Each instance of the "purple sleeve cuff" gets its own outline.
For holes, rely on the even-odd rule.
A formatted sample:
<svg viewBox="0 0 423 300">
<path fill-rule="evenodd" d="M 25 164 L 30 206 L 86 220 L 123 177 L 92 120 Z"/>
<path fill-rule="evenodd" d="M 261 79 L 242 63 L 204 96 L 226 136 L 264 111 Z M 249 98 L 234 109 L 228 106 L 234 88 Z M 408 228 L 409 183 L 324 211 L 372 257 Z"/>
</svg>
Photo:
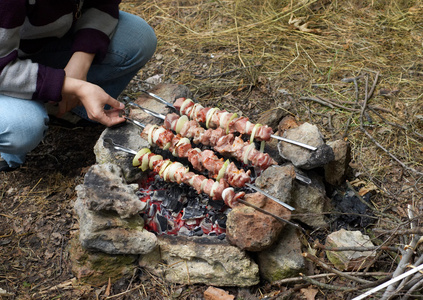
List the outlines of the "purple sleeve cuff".
<svg viewBox="0 0 423 300">
<path fill-rule="evenodd" d="M 65 71 L 62 69 L 56 69 L 44 66 L 45 65 L 39 65 L 37 83 L 36 91 L 33 95 L 33 100 L 38 100 L 40 99 L 46 102 L 50 101 L 59 102 L 62 98 L 61 94 L 65 76 Z"/>
<path fill-rule="evenodd" d="M 108 36 L 104 33 L 100 31 L 93 29 L 82 29 L 77 32 L 75 37 L 72 49 L 72 52 L 76 52 L 79 51 L 88 53 L 92 53 L 96 54 L 94 62 L 97 63 L 102 61 L 106 55 L 109 46 L 110 40 Z"/>
</svg>

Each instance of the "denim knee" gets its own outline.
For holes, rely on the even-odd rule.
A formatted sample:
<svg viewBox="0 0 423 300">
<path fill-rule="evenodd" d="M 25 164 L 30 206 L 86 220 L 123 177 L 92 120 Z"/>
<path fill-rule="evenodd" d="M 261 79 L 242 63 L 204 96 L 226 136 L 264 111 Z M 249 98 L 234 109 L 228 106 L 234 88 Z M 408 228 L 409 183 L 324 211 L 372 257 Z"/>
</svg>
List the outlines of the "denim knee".
<svg viewBox="0 0 423 300">
<path fill-rule="evenodd" d="M 16 110 L 0 116 L 1 120 L 0 121 L 0 153 L 19 154 L 24 154 L 29 152 L 35 148 L 42 140 L 48 128 L 48 123 L 49 119 L 47 114 L 42 105 L 38 103 L 31 103 L 31 101 L 23 100 L 18 100 L 22 103 L 15 102 L 17 106 L 11 106 L 9 110 L 17 109 Z"/>
</svg>

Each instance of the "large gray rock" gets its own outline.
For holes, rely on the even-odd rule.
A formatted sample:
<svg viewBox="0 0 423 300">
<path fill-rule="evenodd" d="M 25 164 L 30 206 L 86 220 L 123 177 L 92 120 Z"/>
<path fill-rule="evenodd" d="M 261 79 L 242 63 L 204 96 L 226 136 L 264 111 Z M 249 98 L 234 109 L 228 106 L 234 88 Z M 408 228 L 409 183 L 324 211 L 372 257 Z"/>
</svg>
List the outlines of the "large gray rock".
<svg viewBox="0 0 423 300">
<path fill-rule="evenodd" d="M 366 268 L 372 263 L 376 253 L 375 251 L 326 251 L 326 254 L 330 262 L 339 270 L 356 271 Z M 332 233 L 327 237 L 325 245 L 327 248 L 350 247 L 373 247 L 374 245 L 371 241 L 369 236 L 363 234 L 359 231 L 350 231 L 343 229 Z"/>
<path fill-rule="evenodd" d="M 332 148 L 324 143 L 322 135 L 316 126 L 308 123 L 305 123 L 297 127 L 288 129 L 283 132 L 283 137 L 303 143 L 312 146 L 317 147 L 317 150 L 313 151 L 282 141 L 278 145 L 280 155 L 285 159 L 291 162 L 296 167 L 307 170 L 323 166 L 334 159 L 334 154 Z"/>
<path fill-rule="evenodd" d="M 112 163 L 121 167 L 124 178 L 128 182 L 135 182 L 145 175 L 137 168 L 133 167 L 132 163 L 134 155 L 113 148 L 105 141 L 110 140 L 117 144 L 125 147 L 125 148 L 137 151 L 145 147 L 149 147 L 148 142 L 140 137 L 140 129 L 134 125 L 127 123 L 121 126 L 113 128 L 107 128 L 103 131 L 94 147 L 94 152 L 96 156 L 96 160 L 97 164 Z"/>
<path fill-rule="evenodd" d="M 305 261 L 302 255 L 301 244 L 295 228 L 288 225 L 284 229 L 279 237 L 278 242 L 268 249 L 258 253 L 258 262 L 261 276 L 268 281 L 272 283 L 272 282 L 286 278 L 295 277 L 305 270 Z"/>
<path fill-rule="evenodd" d="M 135 192 L 137 185 L 128 185 L 124 180 L 121 170 L 118 166 L 108 163 L 105 164 L 92 166 L 85 176 L 84 183 L 76 188 L 78 196 L 74 206 L 76 212 L 78 216 L 80 229 L 80 239 L 82 246 L 88 249 L 95 249 L 110 254 L 141 254 L 151 252 L 157 245 L 157 239 L 155 235 L 143 229 L 144 223 L 140 215 L 145 208 L 145 203 L 141 202 Z"/>
<path fill-rule="evenodd" d="M 145 268 L 150 272 L 165 279 L 168 282 L 178 284 L 204 284 L 216 286 L 237 286 L 244 287 L 256 285 L 259 281 L 259 270 L 257 265 L 253 260 L 249 258 L 245 252 L 234 246 L 229 245 L 226 241 L 221 241 L 215 238 L 197 238 L 166 236 L 159 236 L 159 246 L 155 251 L 140 258 L 140 266 Z"/>
<path fill-rule="evenodd" d="M 308 185 L 297 181 L 294 182 L 293 192 L 292 193 L 293 205 L 296 209 L 292 218 L 298 220 L 314 228 L 327 228 L 329 224 L 324 216 L 325 212 L 329 211 L 330 205 L 330 199 L 327 197 L 324 183 L 322 177 L 310 171 L 307 175 L 311 180 L 311 184 Z"/>
<path fill-rule="evenodd" d="M 291 164 L 287 164 L 282 166 L 272 166 L 267 169 L 256 179 L 255 184 L 258 187 L 264 190 L 271 195 L 277 198 L 281 201 L 288 204 L 292 204 L 292 189 L 294 180 L 296 175 L 294 166 Z"/>
<path fill-rule="evenodd" d="M 351 147 L 348 141 L 341 140 L 337 140 L 335 141 L 329 141 L 327 144 L 333 149 L 334 155 L 334 160 L 330 162 L 324 166 L 325 174 L 325 178 L 326 182 L 334 186 L 338 186 L 345 182 L 350 161 L 351 161 Z"/>
</svg>

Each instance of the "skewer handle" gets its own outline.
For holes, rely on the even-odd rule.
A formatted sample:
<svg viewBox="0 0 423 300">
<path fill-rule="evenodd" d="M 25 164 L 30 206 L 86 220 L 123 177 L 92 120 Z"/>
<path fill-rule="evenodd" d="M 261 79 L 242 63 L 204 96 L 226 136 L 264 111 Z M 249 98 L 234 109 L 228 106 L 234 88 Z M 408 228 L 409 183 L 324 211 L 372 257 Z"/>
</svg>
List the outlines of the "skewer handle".
<svg viewBox="0 0 423 300">
<path fill-rule="evenodd" d="M 311 146 L 297 141 L 288 139 L 280 136 L 275 135 L 271 135 L 271 137 L 282 141 L 296 145 L 310 150 L 314 151 L 318 148 L 317 147 Z"/>
<path fill-rule="evenodd" d="M 137 104 L 133 102 L 127 102 L 127 104 L 131 106 L 136 107 L 151 115 L 160 119 L 165 120 L 165 116 L 162 114 L 152 111 Z"/>
<path fill-rule="evenodd" d="M 145 90 L 140 89 L 140 91 L 145 93 L 152 97 L 161 102 L 167 106 L 171 108 L 175 109 L 174 105 L 168 102 L 162 98 L 157 95 L 152 93 Z"/>
<path fill-rule="evenodd" d="M 278 203 L 291 211 L 293 211 L 296 209 L 291 206 L 283 202 L 277 198 L 269 194 L 263 190 L 251 184 L 247 183 L 245 185 L 261 193 L 267 197 Z"/>
<path fill-rule="evenodd" d="M 129 149 L 115 143 L 109 138 L 105 138 L 103 141 L 104 144 L 108 144 L 107 145 L 112 147 L 117 150 L 125 152 L 131 154 L 135 155 L 138 153 L 135 150 Z"/>
<path fill-rule="evenodd" d="M 144 129 L 146 126 L 146 125 L 138 121 L 125 116 L 124 117 L 125 119 L 131 123 L 139 127 Z"/>
<path fill-rule="evenodd" d="M 305 176 L 301 175 L 297 173 L 296 174 L 296 179 L 307 184 L 311 184 L 311 179 Z"/>
</svg>

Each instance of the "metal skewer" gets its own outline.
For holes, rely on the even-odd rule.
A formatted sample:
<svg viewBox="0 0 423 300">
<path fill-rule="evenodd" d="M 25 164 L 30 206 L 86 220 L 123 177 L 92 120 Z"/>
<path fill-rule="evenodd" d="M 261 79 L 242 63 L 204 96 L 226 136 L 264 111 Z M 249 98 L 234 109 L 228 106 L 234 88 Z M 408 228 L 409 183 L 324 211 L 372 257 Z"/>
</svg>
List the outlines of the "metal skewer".
<svg viewBox="0 0 423 300">
<path fill-rule="evenodd" d="M 140 91 L 147 94 L 153 98 L 154 98 L 169 107 L 175 109 L 174 105 L 168 102 L 162 98 L 157 95 L 152 93 L 145 90 L 143 90 L 141 89 Z"/>
<path fill-rule="evenodd" d="M 293 223 L 265 210 L 254 205 L 249 203 L 246 201 L 242 199 L 238 199 L 238 201 L 255 209 L 261 212 L 269 215 L 272 216 L 278 220 L 298 228 L 303 231 L 305 230 L 302 227 L 297 224 Z M 121 145 L 114 143 L 112 139 L 108 138 L 105 138 L 103 142 L 109 147 L 110 146 L 117 150 L 136 155 L 138 153 L 137 152 L 131 149 L 129 149 Z M 295 210 L 295 209 L 276 198 L 270 195 L 263 191 L 261 191 L 264 195 L 268 197 L 287 208 L 290 210 Z M 246 184 L 251 188 L 256 189 L 259 189 L 250 184 Z M 132 120 L 128 119 L 128 121 L 135 121 L 134 125 L 135 123 L 143 124 L 135 120 Z"/>
<path fill-rule="evenodd" d="M 126 102 L 127 105 L 138 108 L 149 114 L 153 116 L 162 119 L 164 121 L 166 116 L 162 114 L 158 113 L 143 107 L 133 102 Z"/>
<path fill-rule="evenodd" d="M 296 145 L 310 150 L 314 151 L 318 148 L 313 146 L 305 144 L 304 143 L 289 139 L 272 134 L 271 137 L 282 141 Z M 174 105 L 173 105 L 157 95 L 149 92 L 145 90 L 140 90 L 140 91 L 145 93 L 168 106 L 168 107 L 175 109 Z M 142 109 L 139 105 L 136 104 L 131 102 L 132 103 L 128 103 L 128 104 L 137 106 L 138 107 Z"/>
<path fill-rule="evenodd" d="M 130 149 L 118 144 L 114 143 L 112 139 L 108 138 L 103 139 L 103 143 L 109 145 L 105 147 L 111 146 L 115 149 L 121 151 L 135 155 L 138 153 L 134 150 Z M 272 196 L 266 192 L 251 184 L 247 183 L 245 185 L 263 194 L 278 203 L 290 210 L 292 211 L 296 209 L 292 207 L 276 198 Z"/>
<path fill-rule="evenodd" d="M 130 118 L 124 115 L 123 116 L 124 118 L 131 123 L 143 129 L 147 126 L 146 125 L 136 120 Z M 296 173 L 296 179 L 302 182 L 307 184 L 311 184 L 311 179 L 307 177 Z"/>
<path fill-rule="evenodd" d="M 251 184 L 247 183 L 245 185 L 261 193 L 267 197 L 278 203 L 288 209 L 292 211 L 296 209 L 293 207 L 283 202 L 277 198 L 273 196 L 261 189 Z"/>
<path fill-rule="evenodd" d="M 129 149 L 113 142 L 113 140 L 109 138 L 105 138 L 103 141 L 103 145 L 105 145 L 107 147 L 111 147 L 110 146 L 117 150 L 125 152 L 131 154 L 136 155 L 137 153 L 137 152 L 131 149 Z M 107 146 L 106 145 L 104 144 L 107 144 Z"/>
</svg>

